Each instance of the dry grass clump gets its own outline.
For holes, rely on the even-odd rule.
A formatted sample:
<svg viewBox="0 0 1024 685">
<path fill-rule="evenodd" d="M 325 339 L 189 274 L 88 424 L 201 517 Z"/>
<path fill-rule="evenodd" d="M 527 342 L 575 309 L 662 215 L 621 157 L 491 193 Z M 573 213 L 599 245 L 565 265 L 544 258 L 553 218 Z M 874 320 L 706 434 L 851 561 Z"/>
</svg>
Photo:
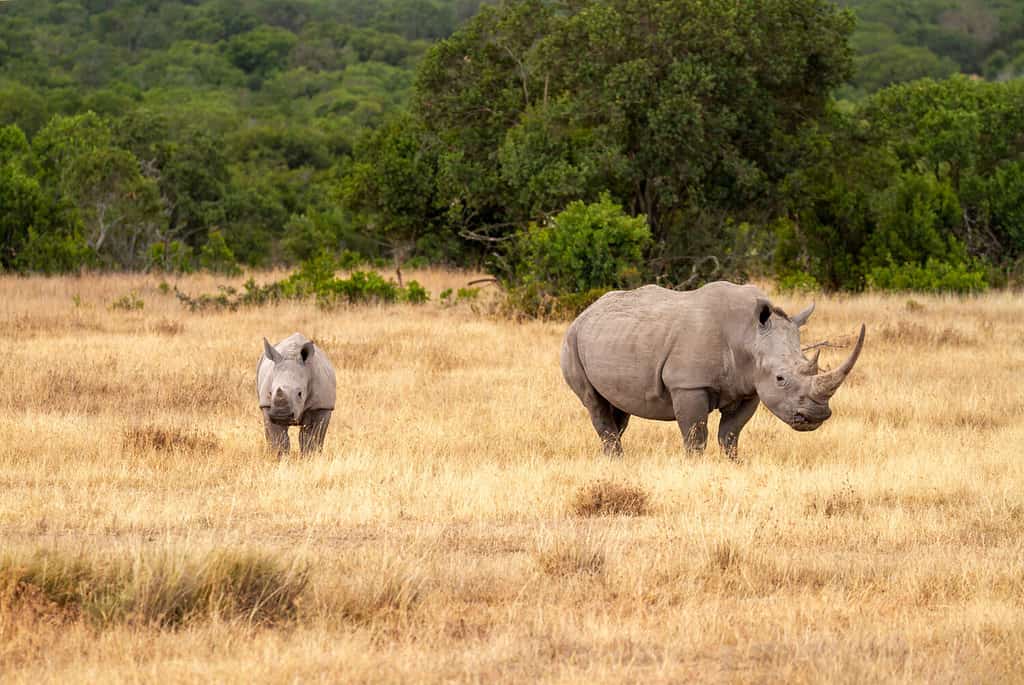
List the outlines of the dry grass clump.
<svg viewBox="0 0 1024 685">
<path fill-rule="evenodd" d="M 337 570 L 333 581 L 318 589 L 316 599 L 317 611 L 328 620 L 340 619 L 351 624 L 366 625 L 383 620 L 406 618 L 428 595 L 428 577 L 425 572 L 423 559 L 408 559 L 389 552 L 379 553 L 371 553 L 344 568 Z"/>
<path fill-rule="evenodd" d="M 566 535 L 555 535 L 541 541 L 534 553 L 534 557 L 539 569 L 548 576 L 561 577 L 581 575 L 586 576 L 598 576 L 606 570 L 606 543 L 591 533 L 577 533 Z"/>
<path fill-rule="evenodd" d="M 93 556 L 53 551 L 22 556 L 10 555 L 0 560 L 0 612 L 27 611 L 66 622 L 80 617 L 99 626 L 120 623 L 173 627 L 207 619 L 240 620 L 250 624 L 270 625 L 295 618 L 299 600 L 308 584 L 308 570 L 265 555 L 243 551 L 219 551 L 200 556 L 167 553 L 154 556 L 105 554 Z"/>
<path fill-rule="evenodd" d="M 156 334 L 169 337 L 180 335 L 185 331 L 185 326 L 182 321 L 164 317 L 150 324 L 150 331 Z"/>
<path fill-rule="evenodd" d="M 889 323 L 880 327 L 875 335 L 879 341 L 904 346 L 959 347 L 977 345 L 974 337 L 948 325 L 938 330 L 921 323 L 910 321 L 900 321 L 895 324 Z"/>
<path fill-rule="evenodd" d="M 607 516 L 644 516 L 649 514 L 649 494 L 639 486 L 607 480 L 599 480 L 581 487 L 575 494 L 571 503 L 571 510 L 577 516 L 584 517 Z"/>
<path fill-rule="evenodd" d="M 124 431 L 122 439 L 122 448 L 127 451 L 185 452 L 193 453 L 214 451 L 219 448 L 219 441 L 212 434 L 191 429 L 184 429 L 149 425 L 130 427 Z"/>
</svg>

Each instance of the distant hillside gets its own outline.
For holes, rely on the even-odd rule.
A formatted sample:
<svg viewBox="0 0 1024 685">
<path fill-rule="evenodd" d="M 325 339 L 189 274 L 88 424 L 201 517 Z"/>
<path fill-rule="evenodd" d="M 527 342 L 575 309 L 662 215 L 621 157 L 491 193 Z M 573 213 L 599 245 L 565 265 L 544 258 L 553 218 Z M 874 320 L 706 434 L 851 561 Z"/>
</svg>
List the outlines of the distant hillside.
<svg viewBox="0 0 1024 685">
<path fill-rule="evenodd" d="M 1020 0 L 839 0 L 840 4 L 853 10 L 858 18 L 858 26 L 851 43 L 858 55 L 853 83 L 853 95 L 872 92 L 893 83 L 924 77 L 942 78 L 958 72 L 979 75 L 990 80 L 1006 80 L 1024 75 L 1024 3 Z"/>
</svg>

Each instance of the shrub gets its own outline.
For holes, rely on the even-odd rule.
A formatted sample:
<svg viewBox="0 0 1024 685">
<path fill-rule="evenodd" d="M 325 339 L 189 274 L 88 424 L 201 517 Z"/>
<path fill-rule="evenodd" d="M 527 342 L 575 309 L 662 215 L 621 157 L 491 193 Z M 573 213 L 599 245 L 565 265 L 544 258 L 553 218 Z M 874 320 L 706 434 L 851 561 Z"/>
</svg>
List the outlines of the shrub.
<svg viewBox="0 0 1024 685">
<path fill-rule="evenodd" d="M 240 275 L 242 271 L 238 265 L 235 255 L 228 245 L 221 230 L 213 230 L 209 232 L 207 242 L 200 248 L 199 261 L 201 268 L 209 272 L 232 276 Z"/>
<path fill-rule="evenodd" d="M 136 311 L 144 309 L 144 300 L 138 297 L 136 293 L 133 291 L 113 301 L 110 305 L 110 309 L 113 311 L 119 310 L 124 311 Z"/>
<path fill-rule="evenodd" d="M 532 224 L 525 230 L 516 235 L 509 257 L 510 261 L 503 281 L 510 292 L 511 308 L 529 315 L 550 316 L 555 310 L 564 315 L 576 307 L 551 306 L 550 301 L 566 296 L 637 285 L 642 276 L 640 272 L 644 251 L 651 243 L 651 235 L 644 216 L 630 217 L 605 193 L 597 203 L 574 202 L 545 225 Z"/>
<path fill-rule="evenodd" d="M 980 292 L 987 289 L 986 273 L 979 265 L 964 263 L 952 264 L 930 257 L 924 266 L 914 263 L 893 264 L 873 267 L 867 274 L 867 283 L 870 288 L 888 291 L 948 292 L 963 293 Z"/>
<path fill-rule="evenodd" d="M 195 270 L 193 249 L 178 239 L 168 242 L 160 242 L 152 244 L 148 250 L 147 261 L 147 269 L 169 273 L 190 273 Z"/>
<path fill-rule="evenodd" d="M 23 272 L 36 272 L 48 274 L 75 272 L 84 267 L 96 265 L 96 255 L 80 235 L 48 232 L 41 233 L 30 227 L 27 238 L 12 262 L 16 270 Z"/>
<path fill-rule="evenodd" d="M 429 292 L 415 280 L 411 281 L 404 287 L 399 286 L 392 280 L 371 271 L 355 271 L 347 278 L 335 277 L 335 261 L 329 254 L 323 252 L 316 257 L 303 263 L 298 270 L 283 280 L 260 285 L 250 278 L 244 285 L 242 293 L 232 286 L 219 286 L 217 294 L 204 294 L 194 297 L 175 289 L 175 293 L 181 303 L 193 311 L 216 309 L 235 310 L 242 306 L 258 306 L 291 299 L 296 300 L 315 298 L 320 305 L 326 307 L 338 304 L 355 304 L 407 302 L 411 304 L 422 304 L 430 300 Z"/>
<path fill-rule="evenodd" d="M 803 271 L 793 271 L 784 275 L 779 279 L 778 288 L 781 292 L 800 294 L 816 292 L 821 290 L 821 286 L 815 277 Z"/>
</svg>

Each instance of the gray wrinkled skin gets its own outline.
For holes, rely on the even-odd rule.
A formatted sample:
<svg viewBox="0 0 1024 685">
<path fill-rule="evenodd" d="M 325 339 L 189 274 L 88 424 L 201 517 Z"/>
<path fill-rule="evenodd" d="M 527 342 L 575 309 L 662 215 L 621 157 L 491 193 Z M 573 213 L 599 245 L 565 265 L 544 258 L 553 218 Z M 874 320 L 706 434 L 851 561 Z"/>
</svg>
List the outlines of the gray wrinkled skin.
<svg viewBox="0 0 1024 685">
<path fill-rule="evenodd" d="M 631 416 L 678 422 L 688 451 L 704 451 L 707 439 L 707 416 L 717 408 L 721 413 L 718 441 L 729 458 L 736 458 L 739 433 L 761 403 L 784 422 L 800 432 L 814 430 L 832 415 L 827 403 L 853 367 L 862 348 L 865 331 L 863 324 L 856 347 L 843 365 L 830 373 L 818 373 L 817 354 L 809 361 L 800 350 L 799 328 L 809 319 L 814 305 L 792 318 L 770 303 L 766 295 L 755 286 L 716 282 L 693 291 L 678 292 L 651 285 L 632 290 L 608 292 L 578 316 L 567 331 L 561 351 L 561 367 L 564 378 L 585 406 L 608 454 L 621 455 L 621 438 Z"/>
<path fill-rule="evenodd" d="M 264 337 L 264 351 L 257 365 L 257 390 L 260 407 L 264 416 L 265 432 L 269 447 L 280 457 L 289 451 L 288 427 L 294 425 L 300 426 L 300 450 L 303 455 L 321 450 L 336 398 L 336 380 L 332 365 L 321 349 L 300 333 L 295 333 L 272 347 Z"/>
</svg>

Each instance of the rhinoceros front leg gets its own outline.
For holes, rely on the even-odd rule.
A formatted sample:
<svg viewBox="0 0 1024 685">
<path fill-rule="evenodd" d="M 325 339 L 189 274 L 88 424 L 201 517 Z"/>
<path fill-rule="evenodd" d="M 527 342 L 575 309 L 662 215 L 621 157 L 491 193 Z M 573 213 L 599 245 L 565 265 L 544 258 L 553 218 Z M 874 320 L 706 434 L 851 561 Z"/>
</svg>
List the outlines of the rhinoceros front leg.
<svg viewBox="0 0 1024 685">
<path fill-rule="evenodd" d="M 280 458 L 290 450 L 290 443 L 288 433 L 288 426 L 279 424 L 271 421 L 268 408 L 263 410 L 266 438 L 270 449 Z"/>
<path fill-rule="evenodd" d="M 673 409 L 677 422 L 682 433 L 685 447 L 688 452 L 703 452 L 706 446 L 708 436 L 707 419 L 710 412 L 710 402 L 707 392 L 700 390 L 678 390 L 672 392 Z"/>
<path fill-rule="evenodd" d="M 326 431 L 332 414 L 332 410 L 315 410 L 304 413 L 299 436 L 301 454 L 306 455 L 322 449 Z"/>
<path fill-rule="evenodd" d="M 738 460 L 738 436 L 742 429 L 756 411 L 760 400 L 755 397 L 743 400 L 727 408 L 721 409 L 721 419 L 718 434 L 719 443 L 722 449 L 731 460 Z"/>
</svg>

